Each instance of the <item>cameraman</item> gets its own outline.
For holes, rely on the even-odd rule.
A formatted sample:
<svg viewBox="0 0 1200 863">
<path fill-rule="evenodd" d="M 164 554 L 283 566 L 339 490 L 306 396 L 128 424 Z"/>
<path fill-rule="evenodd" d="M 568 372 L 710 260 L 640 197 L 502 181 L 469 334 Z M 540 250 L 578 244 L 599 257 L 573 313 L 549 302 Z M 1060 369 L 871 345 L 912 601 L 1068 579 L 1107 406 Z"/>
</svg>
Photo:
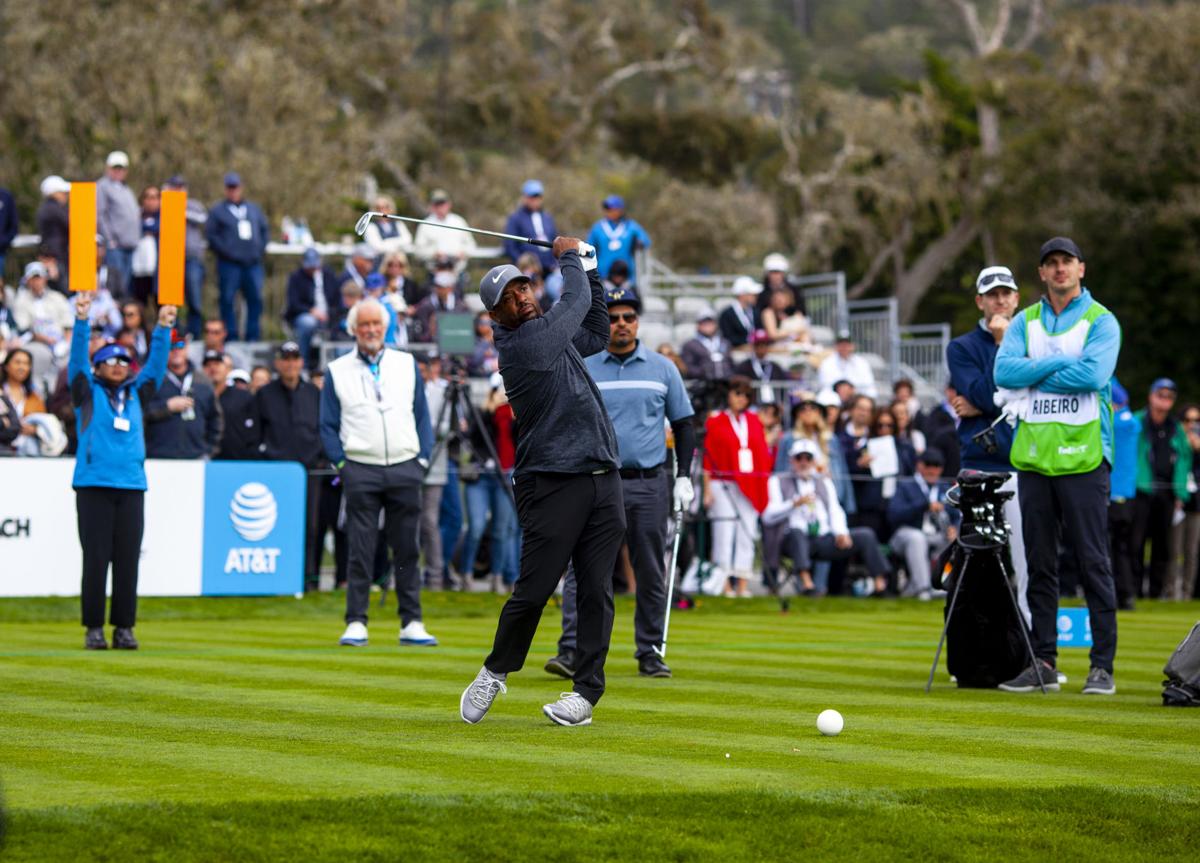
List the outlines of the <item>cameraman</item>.
<svg viewBox="0 0 1200 863">
<path fill-rule="evenodd" d="M 1062 529 L 1077 555 L 1094 639 L 1084 694 L 1114 694 L 1113 667 L 1117 639 L 1116 596 L 1108 548 L 1107 523 L 1110 472 L 1113 459 L 1110 381 L 1119 355 L 1120 329 L 1114 314 L 1095 301 L 1081 282 L 1086 269 L 1078 246 L 1066 237 L 1055 237 L 1041 247 L 1039 274 L 1047 289 L 1045 297 L 1016 317 L 1008 328 L 995 360 L 996 385 L 1018 391 L 1020 422 L 1011 448 L 1010 460 L 1020 472 L 1018 492 L 1025 530 L 1034 659 L 1029 668 L 999 688 L 1015 692 L 1060 688 L 1057 675 L 1058 541 Z"/>
<path fill-rule="evenodd" d="M 1013 437 L 1013 428 L 1008 422 L 1000 421 L 1001 409 L 994 404 L 996 386 L 993 375 L 996 355 L 1017 310 L 1019 300 L 1018 287 L 1009 268 L 1000 265 L 982 269 L 977 278 L 975 304 L 984 316 L 972 331 L 951 341 L 946 351 L 951 385 L 956 394 L 948 399 L 960 421 L 957 428 L 962 468 L 983 471 L 1008 473 L 1011 479 L 1002 486 L 1003 491 L 1017 492 L 1017 477 L 1009 458 Z M 1015 493 L 1005 502 L 1003 512 L 1012 529 L 1010 543 L 1019 606 L 1027 626 L 1031 620 L 1027 598 L 1028 570 L 1025 557 L 1020 504 Z"/>
</svg>

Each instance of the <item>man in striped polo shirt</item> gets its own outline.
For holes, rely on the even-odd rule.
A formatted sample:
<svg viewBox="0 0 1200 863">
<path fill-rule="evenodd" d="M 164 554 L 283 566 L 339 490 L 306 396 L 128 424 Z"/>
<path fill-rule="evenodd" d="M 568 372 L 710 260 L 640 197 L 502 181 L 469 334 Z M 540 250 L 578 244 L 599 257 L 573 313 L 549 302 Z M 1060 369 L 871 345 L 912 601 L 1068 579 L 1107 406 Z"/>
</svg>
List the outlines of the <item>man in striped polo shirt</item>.
<svg viewBox="0 0 1200 863">
<path fill-rule="evenodd" d="M 663 640 L 667 590 L 664 562 L 670 502 L 681 508 L 689 504 L 694 494 L 689 476 L 695 437 L 692 422 L 693 410 L 677 367 L 662 355 L 650 350 L 637 339 L 640 302 L 632 288 L 622 285 L 606 294 L 610 325 L 609 348 L 584 359 L 587 370 L 597 385 L 617 437 L 621 466 L 620 472 L 626 520 L 625 540 L 636 579 L 635 654 L 641 675 L 666 679 L 672 673 L 657 651 Z M 574 677 L 577 621 L 574 570 L 569 568 L 564 585 L 563 626 L 558 655 L 547 662 L 545 671 L 567 678 Z M 667 460 L 665 422 L 670 421 L 676 443 L 677 463 L 674 476 Z"/>
</svg>

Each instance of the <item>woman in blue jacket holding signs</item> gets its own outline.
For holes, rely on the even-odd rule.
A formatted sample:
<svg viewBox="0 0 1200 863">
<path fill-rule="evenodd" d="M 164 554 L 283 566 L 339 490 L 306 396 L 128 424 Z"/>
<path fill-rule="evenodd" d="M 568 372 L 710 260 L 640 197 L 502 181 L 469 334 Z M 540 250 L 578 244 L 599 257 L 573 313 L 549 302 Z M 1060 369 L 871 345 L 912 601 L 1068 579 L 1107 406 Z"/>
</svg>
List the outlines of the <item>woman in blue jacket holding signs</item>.
<svg viewBox="0 0 1200 863">
<path fill-rule="evenodd" d="M 78 527 L 83 559 L 81 596 L 82 622 L 86 629 L 85 648 L 108 649 L 103 630 L 107 571 L 112 564 L 113 578 L 110 621 L 113 626 L 113 648 L 138 649 L 133 630 L 136 615 L 138 570 L 144 522 L 145 456 L 142 402 L 154 396 L 165 374 L 171 329 L 175 321 L 176 306 L 161 306 L 146 363 L 136 378 L 129 378 L 132 357 L 123 346 L 109 343 L 99 348 L 91 358 L 88 354 L 89 328 L 87 324 L 92 295 L 84 292 L 76 296 L 76 324 L 73 328 L 68 376 L 79 435 L 73 484 L 76 492 Z"/>
</svg>

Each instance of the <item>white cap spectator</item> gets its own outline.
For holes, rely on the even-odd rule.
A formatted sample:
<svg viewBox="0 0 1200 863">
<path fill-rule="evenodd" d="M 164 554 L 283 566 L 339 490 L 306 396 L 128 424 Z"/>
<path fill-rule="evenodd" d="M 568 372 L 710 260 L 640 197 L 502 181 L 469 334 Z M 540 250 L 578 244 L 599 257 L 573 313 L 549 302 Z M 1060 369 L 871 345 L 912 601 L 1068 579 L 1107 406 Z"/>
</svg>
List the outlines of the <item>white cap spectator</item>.
<svg viewBox="0 0 1200 863">
<path fill-rule="evenodd" d="M 50 175 L 43 180 L 40 187 L 41 197 L 48 197 L 55 194 L 64 193 L 69 193 L 70 189 L 70 183 L 58 175 Z"/>
<path fill-rule="evenodd" d="M 129 160 L 127 154 L 123 151 L 117 150 L 109 153 L 106 160 L 106 167 L 111 168 L 129 168 Z"/>
<path fill-rule="evenodd" d="M 754 295 L 761 293 L 763 289 L 761 283 L 750 277 L 742 275 L 736 278 L 732 287 L 732 292 L 734 296 Z"/>
<path fill-rule="evenodd" d="M 764 258 L 763 265 L 764 272 L 780 272 L 787 273 L 789 270 L 789 263 L 787 257 L 779 253 L 771 253 Z"/>
</svg>

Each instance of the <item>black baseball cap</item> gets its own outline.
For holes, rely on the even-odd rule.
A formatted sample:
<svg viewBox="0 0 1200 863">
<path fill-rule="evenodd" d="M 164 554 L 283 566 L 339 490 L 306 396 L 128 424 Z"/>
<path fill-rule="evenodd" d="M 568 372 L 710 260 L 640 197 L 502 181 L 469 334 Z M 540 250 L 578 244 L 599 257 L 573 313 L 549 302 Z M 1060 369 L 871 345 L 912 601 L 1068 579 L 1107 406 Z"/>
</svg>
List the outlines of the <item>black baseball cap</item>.
<svg viewBox="0 0 1200 863">
<path fill-rule="evenodd" d="M 918 460 L 928 466 L 945 466 L 945 459 L 941 450 L 933 446 L 929 446 L 918 456 Z"/>
<path fill-rule="evenodd" d="M 278 348 L 277 355 L 282 358 L 296 358 L 301 357 L 301 350 L 297 342 L 291 341 L 286 341 Z"/>
<path fill-rule="evenodd" d="M 203 355 L 202 365 L 206 365 L 210 362 L 222 362 L 225 360 L 225 356 L 221 351 L 213 350 L 206 350 Z"/>
<path fill-rule="evenodd" d="M 1084 260 L 1082 253 L 1076 243 L 1069 238 L 1060 236 L 1052 238 L 1042 245 L 1040 252 L 1039 263 L 1044 262 L 1045 258 L 1049 255 L 1056 252 L 1062 252 L 1070 255 L 1081 261 Z"/>
</svg>

